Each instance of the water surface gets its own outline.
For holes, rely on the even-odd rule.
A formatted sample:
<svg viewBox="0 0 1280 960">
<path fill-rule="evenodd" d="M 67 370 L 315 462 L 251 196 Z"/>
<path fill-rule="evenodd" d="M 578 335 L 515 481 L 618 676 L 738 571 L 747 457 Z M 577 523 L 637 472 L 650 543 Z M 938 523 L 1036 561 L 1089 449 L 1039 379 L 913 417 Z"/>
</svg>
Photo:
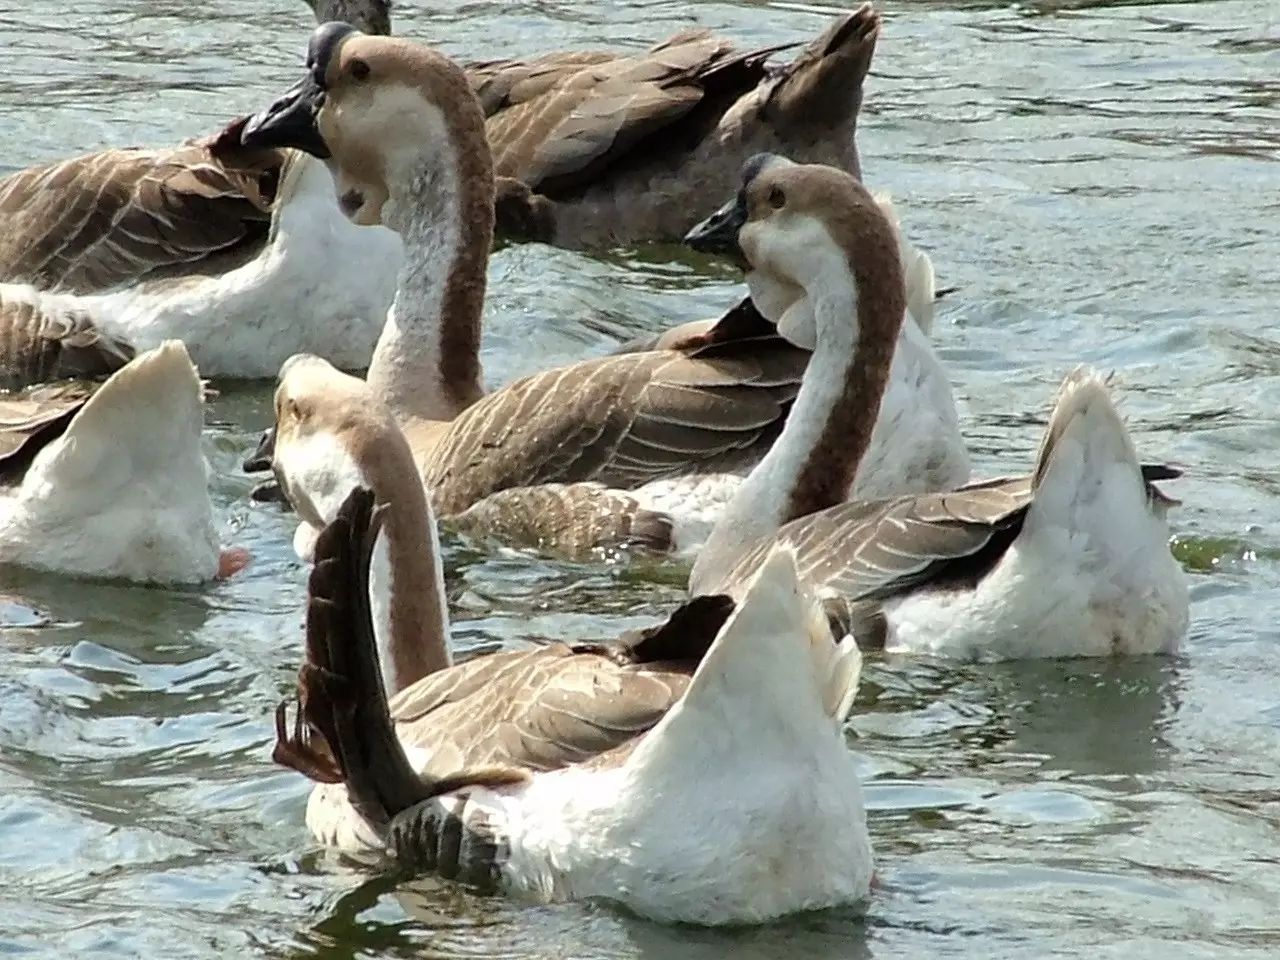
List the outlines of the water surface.
<svg viewBox="0 0 1280 960">
<path fill-rule="evenodd" d="M 1277 957 L 1280 944 L 1280 668 L 1277 663 L 1280 349 L 1280 12 L 1271 0 L 1145 5 L 1079 2 L 1000 5 L 956 1 L 892 3 L 867 97 L 861 143 L 867 181 L 894 193 L 910 234 L 933 254 L 942 283 L 961 288 L 943 307 L 935 335 L 954 380 L 979 476 L 1028 467 L 1058 379 L 1079 361 L 1111 372 L 1142 456 L 1184 465 L 1174 532 L 1193 587 L 1192 629 L 1181 659 L 966 666 L 924 661 L 871 662 L 848 740 L 862 764 L 883 886 L 864 911 L 827 912 L 756 931 L 667 930 L 598 906 L 528 907 L 428 882 L 397 888 L 314 850 L 301 824 L 307 784 L 269 764 L 270 713 L 291 685 L 299 654 L 303 572 L 287 547 L 292 523 L 273 508 L 250 505 L 236 465 L 270 415 L 268 387 L 228 388 L 210 410 L 207 442 L 226 539 L 252 548 L 256 563 L 232 584 L 192 591 L 159 591 L 4 572 L 0 592 L 38 605 L 55 621 L 0 631 L 0 952 L 34 956 L 549 957 Z M 294 80 L 309 23 L 305 5 L 277 0 L 87 0 L 71 6 L 0 3 L 0 128 L 5 169 L 108 145 L 172 143 L 261 105 Z M 677 249 L 639 251 L 598 258 L 527 246 L 502 251 L 493 264 L 484 361 L 492 383 L 719 309 L 736 294 L 730 277 L 701 274 Z M 568 45 L 638 44 L 697 22 L 756 43 L 810 36 L 836 8 L 806 3 L 440 2 L 399 3 L 399 30 L 479 59 Z M 678 592 L 680 574 L 559 564 L 513 556 L 483 557 L 454 543 L 448 552 L 457 648 L 467 652 L 561 636 L 601 637 L 644 621 Z"/>
</svg>

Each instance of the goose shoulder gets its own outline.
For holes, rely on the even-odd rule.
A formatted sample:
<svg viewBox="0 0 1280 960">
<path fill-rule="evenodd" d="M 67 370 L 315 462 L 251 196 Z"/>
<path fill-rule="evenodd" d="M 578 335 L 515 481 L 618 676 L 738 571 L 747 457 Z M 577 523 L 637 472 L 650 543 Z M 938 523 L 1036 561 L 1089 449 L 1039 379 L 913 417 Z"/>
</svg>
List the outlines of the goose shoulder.
<svg viewBox="0 0 1280 960">
<path fill-rule="evenodd" d="M 124 149 L 105 150 L 23 170 L 0 182 L 0 211 L 8 227 L 0 241 L 0 279 L 45 290 L 90 294 L 141 280 L 168 267 L 196 267 L 205 259 L 262 246 L 267 237 L 274 194 L 286 157 L 281 151 L 240 148 L 234 125 L 222 134 L 168 150 Z"/>
</svg>

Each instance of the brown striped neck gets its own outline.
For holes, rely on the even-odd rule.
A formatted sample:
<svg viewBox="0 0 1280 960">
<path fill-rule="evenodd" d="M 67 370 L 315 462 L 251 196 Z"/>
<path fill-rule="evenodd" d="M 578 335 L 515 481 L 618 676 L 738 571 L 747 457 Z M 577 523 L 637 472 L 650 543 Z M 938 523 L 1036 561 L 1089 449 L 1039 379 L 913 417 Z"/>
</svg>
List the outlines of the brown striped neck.
<svg viewBox="0 0 1280 960">
<path fill-rule="evenodd" d="M 905 307 L 901 268 L 892 241 L 882 244 L 879 237 L 846 236 L 838 224 L 828 226 L 832 241 L 810 255 L 821 261 L 805 291 L 816 335 L 814 351 L 783 432 L 735 495 L 696 560 L 689 585 L 694 593 L 718 589 L 717 578 L 731 569 L 735 560 L 749 545 L 772 535 L 785 523 L 844 501 L 852 487 L 859 466 L 868 449 L 888 380 Z"/>
<path fill-rule="evenodd" d="M 438 538 L 431 510 L 404 437 L 396 436 L 402 451 L 380 453 L 372 445 L 356 458 L 362 473 L 374 491 L 376 506 L 385 507 L 384 526 L 373 552 L 369 590 L 386 694 L 389 698 L 417 681 L 451 664 L 448 643 L 449 622 Z"/>
<path fill-rule="evenodd" d="M 406 248 L 396 298 L 372 360 L 367 380 L 398 417 L 449 422 L 483 395 L 479 352 L 488 255 L 493 241 L 493 165 L 478 104 L 468 89 L 445 108 L 431 110 L 429 124 L 438 128 L 424 133 L 422 150 L 399 169 L 392 156 L 387 171 L 389 194 L 382 221 L 401 235 Z"/>
<path fill-rule="evenodd" d="M 839 314 L 853 306 L 857 317 L 855 342 L 837 382 L 841 388 L 828 409 L 819 434 L 800 467 L 778 523 L 782 524 L 843 502 L 852 490 L 858 469 L 869 448 L 888 380 L 905 310 L 905 294 L 900 261 L 895 248 L 886 250 L 862 243 L 855 256 L 846 250 L 847 267 L 856 287 L 852 305 L 839 296 L 819 300 L 814 311 L 820 349 L 824 349 L 823 340 L 837 341 L 837 329 L 848 325 L 848 318 Z"/>
<path fill-rule="evenodd" d="M 300 354 L 285 362 L 275 397 L 276 421 L 274 468 L 279 482 L 301 517 L 316 527 L 331 522 L 354 487 L 371 488 L 377 507 L 385 509 L 381 533 L 374 547 L 369 587 L 370 605 L 384 683 L 388 696 L 449 665 L 448 618 L 440 553 L 433 514 L 408 442 L 387 407 L 378 401 L 365 381 L 337 370 L 322 358 Z"/>
</svg>

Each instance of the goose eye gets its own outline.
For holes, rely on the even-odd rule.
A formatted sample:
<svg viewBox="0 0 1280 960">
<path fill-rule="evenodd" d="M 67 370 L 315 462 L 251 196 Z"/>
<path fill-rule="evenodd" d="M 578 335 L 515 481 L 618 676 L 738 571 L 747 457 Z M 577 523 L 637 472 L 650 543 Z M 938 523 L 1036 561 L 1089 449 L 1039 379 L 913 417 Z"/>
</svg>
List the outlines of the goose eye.
<svg viewBox="0 0 1280 960">
<path fill-rule="evenodd" d="M 781 188 L 773 187 L 768 194 L 768 203 L 774 209 L 782 209 L 786 203 L 786 197 L 784 192 Z"/>
<path fill-rule="evenodd" d="M 367 62 L 362 59 L 356 58 L 351 61 L 349 67 L 349 75 L 358 82 L 362 82 L 368 79 L 370 75 L 370 68 Z"/>
</svg>

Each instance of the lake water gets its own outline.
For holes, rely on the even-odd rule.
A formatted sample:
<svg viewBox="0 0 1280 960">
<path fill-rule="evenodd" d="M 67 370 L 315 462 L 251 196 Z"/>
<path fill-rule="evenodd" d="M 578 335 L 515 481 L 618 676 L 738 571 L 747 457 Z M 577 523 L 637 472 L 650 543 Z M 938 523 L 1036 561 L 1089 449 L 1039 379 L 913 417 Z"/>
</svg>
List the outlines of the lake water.
<svg viewBox="0 0 1280 960">
<path fill-rule="evenodd" d="M 933 254 L 941 283 L 960 287 L 942 307 L 935 337 L 952 372 L 979 476 L 1029 467 L 1057 380 L 1081 360 L 1110 371 L 1142 456 L 1185 466 L 1173 528 L 1193 594 L 1191 635 L 1179 659 L 965 666 L 926 661 L 870 662 L 849 739 L 863 766 L 882 884 L 865 910 L 819 914 L 760 930 L 717 932 L 660 928 L 595 905 L 532 907 L 428 882 L 397 888 L 314 850 L 302 825 L 307 783 L 269 763 L 272 708 L 290 690 L 299 654 L 304 572 L 288 548 L 292 522 L 273 508 L 249 505 L 237 464 L 269 417 L 269 386 L 227 389 L 209 411 L 207 437 L 226 540 L 250 547 L 256 562 L 232 583 L 194 591 L 159 591 L 4 573 L 0 592 L 44 607 L 55 623 L 0 631 L 0 955 L 127 957 L 922 957 L 1280 957 L 1280 528 L 1280 322 L 1280 3 L 1264 0 L 1147 5 L 1086 0 L 1000 5 L 954 1 L 889 3 L 859 139 L 867 181 L 896 195 L 909 234 Z M 0 2 L 0 163 L 7 169 L 103 146 L 178 141 L 261 105 L 295 79 L 311 16 L 298 0 L 91 0 L 65 5 Z M 713 313 L 737 294 L 730 277 L 700 275 L 674 248 L 598 258 L 531 247 L 503 250 L 493 262 L 484 357 L 489 381 L 597 352 L 638 332 Z M 641 43 L 698 21 L 755 43 L 807 38 L 836 8 L 797 3 L 399 2 L 397 31 L 479 59 L 572 45 Z M 652 619 L 656 603 L 677 596 L 682 572 L 581 567 L 508 556 L 486 558 L 452 544 L 448 562 L 459 649 L 472 650 L 559 636 L 601 637 Z"/>
</svg>

